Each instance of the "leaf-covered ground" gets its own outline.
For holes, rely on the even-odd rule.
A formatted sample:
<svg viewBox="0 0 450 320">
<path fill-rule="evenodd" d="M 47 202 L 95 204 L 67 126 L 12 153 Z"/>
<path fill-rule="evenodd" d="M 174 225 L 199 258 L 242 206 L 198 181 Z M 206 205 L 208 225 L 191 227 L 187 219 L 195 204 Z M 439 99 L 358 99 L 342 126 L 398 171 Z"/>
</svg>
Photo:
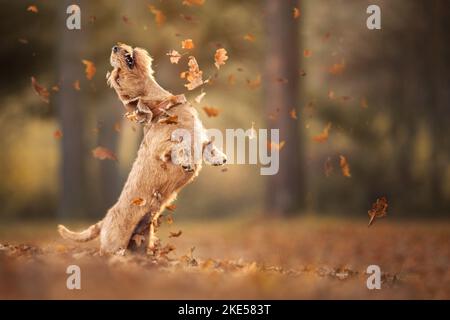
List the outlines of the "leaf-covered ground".
<svg viewBox="0 0 450 320">
<path fill-rule="evenodd" d="M 343 219 L 325 219 L 303 218 L 285 221 L 261 219 L 256 220 L 240 219 L 209 222 L 178 222 L 168 227 L 164 225 L 159 232 L 164 245 L 171 244 L 176 249 L 157 261 L 149 257 L 133 255 L 117 256 L 100 256 L 97 251 L 98 241 L 78 245 L 59 239 L 54 223 L 38 224 L 4 225 L 0 227 L 0 298 L 76 299 L 80 298 L 181 299 L 259 298 L 266 299 L 340 299 L 383 298 L 406 299 L 450 299 L 450 223 L 441 221 L 431 222 L 409 222 L 384 219 L 377 221 L 371 228 L 367 228 L 367 221 L 349 222 Z M 383 273 L 382 290 L 367 290 L 365 270 L 371 264 L 379 265 Z M 73 264 L 81 267 L 81 290 L 66 290 L 66 267 Z M 170 232 L 177 233 L 179 229 L 183 231 L 181 236 L 169 238 Z"/>
</svg>

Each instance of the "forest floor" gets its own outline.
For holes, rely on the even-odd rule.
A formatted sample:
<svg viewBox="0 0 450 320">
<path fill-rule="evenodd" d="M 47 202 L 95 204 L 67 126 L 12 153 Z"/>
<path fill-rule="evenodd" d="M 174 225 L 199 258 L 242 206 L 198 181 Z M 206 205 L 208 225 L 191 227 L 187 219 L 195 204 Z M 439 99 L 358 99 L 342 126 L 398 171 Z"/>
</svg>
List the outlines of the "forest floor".
<svg viewBox="0 0 450 320">
<path fill-rule="evenodd" d="M 171 244 L 174 250 L 158 260 L 136 254 L 121 256 L 100 256 L 98 252 L 98 240 L 79 245 L 60 239 L 56 231 L 56 223 L 1 225 L 0 230 L 0 299 L 94 299 L 223 299 L 450 299 L 450 222 L 415 222 L 380 220 L 367 229 L 367 221 L 352 221 L 334 218 L 298 218 L 289 220 L 246 219 L 178 222 L 162 227 L 159 233 L 163 244 Z M 368 290 L 366 268 L 374 264 L 380 266 L 382 273 L 382 286 L 380 290 Z M 66 268 L 70 265 L 78 265 L 81 269 L 81 290 L 68 290 Z M 169 233 L 182 230 L 181 236 L 168 238 Z M 69 227 L 82 227 L 88 224 L 77 224 Z"/>
</svg>

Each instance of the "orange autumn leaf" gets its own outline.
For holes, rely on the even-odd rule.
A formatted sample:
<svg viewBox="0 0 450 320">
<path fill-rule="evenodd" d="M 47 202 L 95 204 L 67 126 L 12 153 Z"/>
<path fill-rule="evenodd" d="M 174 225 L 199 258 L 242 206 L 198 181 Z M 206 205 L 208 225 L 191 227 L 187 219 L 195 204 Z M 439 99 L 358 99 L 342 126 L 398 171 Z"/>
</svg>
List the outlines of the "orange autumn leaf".
<svg viewBox="0 0 450 320">
<path fill-rule="evenodd" d="M 166 17 L 161 10 L 158 9 L 152 5 L 148 5 L 148 8 L 150 12 L 154 15 L 156 25 L 159 27 L 161 27 L 165 22 L 166 21 Z"/>
<path fill-rule="evenodd" d="M 262 76 L 258 75 L 255 80 L 251 80 L 247 79 L 247 85 L 248 85 L 250 89 L 257 89 L 261 84 L 261 77 Z"/>
<path fill-rule="evenodd" d="M 57 92 L 59 91 L 59 86 L 55 85 L 53 86 L 52 86 L 51 90 Z"/>
<path fill-rule="evenodd" d="M 326 142 L 327 141 L 329 136 L 329 132 L 332 126 L 333 125 L 329 122 L 326 126 L 321 133 L 315 136 L 312 137 L 313 141 L 320 143 Z"/>
<path fill-rule="evenodd" d="M 305 49 L 303 53 L 304 57 L 307 58 L 311 57 L 312 56 L 312 52 L 311 50 Z"/>
<path fill-rule="evenodd" d="M 190 56 L 189 58 L 188 67 L 189 65 L 189 70 L 180 74 L 181 78 L 185 78 L 188 82 L 185 86 L 188 90 L 192 90 L 198 87 L 204 83 L 202 77 L 203 72 L 200 70 L 197 62 L 195 58 L 196 57 Z"/>
<path fill-rule="evenodd" d="M 81 89 L 80 86 L 80 82 L 81 81 L 77 80 L 73 83 L 73 88 L 78 91 L 82 90 Z"/>
<path fill-rule="evenodd" d="M 200 6 L 204 4 L 205 0 L 183 0 L 182 4 L 188 6 Z"/>
<path fill-rule="evenodd" d="M 250 42 L 254 42 L 255 40 L 255 36 L 252 34 L 249 33 L 245 35 L 244 34 L 243 39 Z"/>
<path fill-rule="evenodd" d="M 340 162 L 339 162 L 342 172 L 343 176 L 347 177 L 351 177 L 350 171 L 350 167 L 346 158 L 342 155 L 340 155 Z"/>
<path fill-rule="evenodd" d="M 292 108 L 289 113 L 291 118 L 295 120 L 297 119 L 297 113 L 295 109 L 296 108 Z"/>
<path fill-rule="evenodd" d="M 360 101 L 360 107 L 364 109 L 367 109 L 368 107 L 368 102 L 366 98 L 364 97 L 362 97 Z"/>
<path fill-rule="evenodd" d="M 131 205 L 138 206 L 144 206 L 146 204 L 146 200 L 140 197 L 138 197 L 134 198 L 131 202 Z"/>
<path fill-rule="evenodd" d="M 369 228 L 372 225 L 375 220 L 375 218 L 379 218 L 383 217 L 387 215 L 388 202 L 386 197 L 384 196 L 382 197 L 377 199 L 375 203 L 372 204 L 372 208 L 368 211 L 368 214 L 370 218 L 368 225 Z"/>
<path fill-rule="evenodd" d="M 219 48 L 221 49 L 217 49 L 214 56 L 215 64 L 216 68 L 220 70 L 220 66 L 225 64 L 225 61 L 228 60 L 227 51 L 223 48 Z"/>
<path fill-rule="evenodd" d="M 114 153 L 110 150 L 104 147 L 99 146 L 92 150 L 92 155 L 96 158 L 100 160 L 104 160 L 107 159 L 117 161 L 117 159 Z"/>
<path fill-rule="evenodd" d="M 343 62 L 341 63 L 336 63 L 332 65 L 332 66 L 328 68 L 328 72 L 333 75 L 337 75 L 342 74 L 345 69 L 345 63 Z"/>
<path fill-rule="evenodd" d="M 294 7 L 293 10 L 293 15 L 294 19 L 298 19 L 301 15 L 301 13 L 300 9 L 299 9 L 296 7 Z"/>
<path fill-rule="evenodd" d="M 168 216 L 167 216 L 166 220 L 169 225 L 172 224 L 173 224 L 174 221 L 172 216 L 170 215 Z"/>
<path fill-rule="evenodd" d="M 32 75 L 31 80 L 32 87 L 37 94 L 41 99 L 43 102 L 48 103 L 49 103 L 49 98 L 50 94 L 48 90 L 44 87 L 39 84 L 36 79 Z"/>
<path fill-rule="evenodd" d="M 285 141 L 284 140 L 279 143 L 278 144 L 274 142 L 269 142 L 268 145 L 269 149 L 272 150 L 276 150 L 280 151 L 284 146 L 285 145 Z"/>
<path fill-rule="evenodd" d="M 175 50 L 171 50 L 170 52 L 166 54 L 170 58 L 170 62 L 173 64 L 178 64 L 179 61 L 181 57 L 182 57 L 180 53 Z"/>
<path fill-rule="evenodd" d="M 36 5 L 30 5 L 29 7 L 28 5 L 27 11 L 35 13 L 38 13 L 39 11 Z"/>
<path fill-rule="evenodd" d="M 203 109 L 209 118 L 210 117 L 217 117 L 219 115 L 220 111 L 219 109 L 212 107 L 205 106 L 204 108 L 203 106 Z"/>
<path fill-rule="evenodd" d="M 184 39 L 186 40 L 182 40 L 181 45 L 182 49 L 184 49 L 189 50 L 194 48 L 195 47 L 194 43 L 192 39 Z"/>
<path fill-rule="evenodd" d="M 170 238 L 177 237 L 181 236 L 182 232 L 182 230 L 177 231 L 179 232 L 170 232 L 169 237 Z"/>
<path fill-rule="evenodd" d="M 91 61 L 83 59 L 82 62 L 85 66 L 85 71 L 86 77 L 88 80 L 92 80 L 96 72 L 96 69 L 95 64 Z"/>
<path fill-rule="evenodd" d="M 168 210 L 172 212 L 175 211 L 176 207 L 176 205 L 174 204 L 169 204 L 171 205 L 167 205 L 166 208 Z"/>
<path fill-rule="evenodd" d="M 57 130 L 55 131 L 54 131 L 53 135 L 55 139 L 61 139 L 63 135 L 61 130 Z"/>
</svg>

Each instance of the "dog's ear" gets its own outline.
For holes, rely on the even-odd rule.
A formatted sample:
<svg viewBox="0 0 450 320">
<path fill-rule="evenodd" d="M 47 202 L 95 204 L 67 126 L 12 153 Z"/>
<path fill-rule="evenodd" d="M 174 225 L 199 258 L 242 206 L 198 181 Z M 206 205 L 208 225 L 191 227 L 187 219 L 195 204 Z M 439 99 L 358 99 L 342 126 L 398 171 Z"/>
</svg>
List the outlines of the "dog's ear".
<svg viewBox="0 0 450 320">
<path fill-rule="evenodd" d="M 142 71 L 146 71 L 147 72 L 151 75 L 153 73 L 152 68 L 152 59 L 146 50 L 137 47 L 133 49 L 133 55 L 135 66 Z"/>
</svg>

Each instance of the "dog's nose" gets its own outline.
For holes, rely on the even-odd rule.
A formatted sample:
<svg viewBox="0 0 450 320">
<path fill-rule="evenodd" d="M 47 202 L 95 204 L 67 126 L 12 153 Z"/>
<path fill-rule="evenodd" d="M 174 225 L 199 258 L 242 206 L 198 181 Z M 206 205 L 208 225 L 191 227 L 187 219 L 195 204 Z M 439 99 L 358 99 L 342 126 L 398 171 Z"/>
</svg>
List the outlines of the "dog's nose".
<svg viewBox="0 0 450 320">
<path fill-rule="evenodd" d="M 113 52 L 116 53 L 118 52 L 119 48 L 118 46 L 113 46 L 112 49 Z"/>
<path fill-rule="evenodd" d="M 228 161 L 227 160 L 225 157 L 223 160 L 223 164 L 224 164 Z"/>
</svg>

